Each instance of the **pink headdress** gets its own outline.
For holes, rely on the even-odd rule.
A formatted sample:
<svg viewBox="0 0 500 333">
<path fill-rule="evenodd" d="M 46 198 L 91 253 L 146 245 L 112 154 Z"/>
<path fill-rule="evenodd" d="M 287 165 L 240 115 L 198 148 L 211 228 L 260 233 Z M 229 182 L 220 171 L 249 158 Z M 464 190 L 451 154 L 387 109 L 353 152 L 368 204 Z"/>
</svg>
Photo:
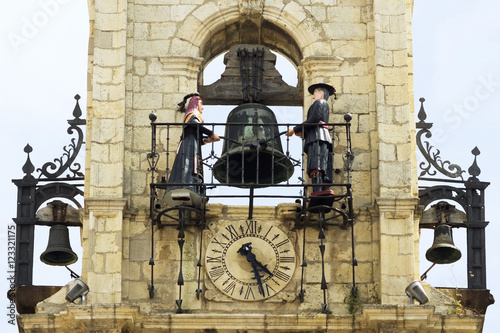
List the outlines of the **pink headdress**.
<svg viewBox="0 0 500 333">
<path fill-rule="evenodd" d="M 196 95 L 192 97 L 190 99 L 187 107 L 185 112 L 185 116 L 186 116 L 191 113 L 198 111 L 199 103 L 199 102 L 201 98 L 199 95 Z"/>
<path fill-rule="evenodd" d="M 198 110 L 199 106 L 199 102 L 201 99 L 200 95 L 196 92 L 197 93 L 192 93 L 187 95 L 184 97 L 182 102 L 178 103 L 179 107 L 179 111 L 184 112 L 185 116 L 184 117 L 184 121 L 187 122 L 192 115 L 196 115 L 196 116 L 202 123 L 204 119 L 202 119 L 200 110 Z M 187 109 L 185 106 L 188 99 L 190 98 Z"/>
</svg>

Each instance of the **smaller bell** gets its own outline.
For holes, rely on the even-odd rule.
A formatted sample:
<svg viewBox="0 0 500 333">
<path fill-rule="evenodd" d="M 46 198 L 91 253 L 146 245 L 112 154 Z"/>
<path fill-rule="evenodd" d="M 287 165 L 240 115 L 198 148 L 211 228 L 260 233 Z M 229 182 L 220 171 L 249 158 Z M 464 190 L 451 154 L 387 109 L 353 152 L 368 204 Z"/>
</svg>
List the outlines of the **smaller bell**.
<svg viewBox="0 0 500 333">
<path fill-rule="evenodd" d="M 65 266 L 74 263 L 78 260 L 78 256 L 72 250 L 70 244 L 69 235 L 69 231 L 66 225 L 53 225 L 50 229 L 49 235 L 49 239 L 47 247 L 45 251 L 40 255 L 40 260 L 46 264 L 56 266 Z"/>
<path fill-rule="evenodd" d="M 444 224 L 438 224 L 434 230 L 434 241 L 432 246 L 427 250 L 426 255 L 427 260 L 434 263 L 439 264 L 446 264 L 453 263 L 457 261 L 461 258 L 461 252 L 454 244 L 452 236 L 452 230 L 450 225 Z"/>
</svg>

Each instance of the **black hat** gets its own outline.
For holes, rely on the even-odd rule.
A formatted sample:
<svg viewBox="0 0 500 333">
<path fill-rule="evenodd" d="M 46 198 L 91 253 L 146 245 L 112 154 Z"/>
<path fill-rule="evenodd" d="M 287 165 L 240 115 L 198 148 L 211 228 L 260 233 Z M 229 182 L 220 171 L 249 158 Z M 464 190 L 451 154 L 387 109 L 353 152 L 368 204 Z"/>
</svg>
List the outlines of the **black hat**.
<svg viewBox="0 0 500 333">
<path fill-rule="evenodd" d="M 329 93 L 329 95 L 335 95 L 336 90 L 335 89 L 333 86 L 323 83 L 316 83 L 318 84 L 314 84 L 309 87 L 308 90 L 310 94 L 314 94 L 314 90 L 317 88 L 321 88 L 326 89 Z"/>
</svg>

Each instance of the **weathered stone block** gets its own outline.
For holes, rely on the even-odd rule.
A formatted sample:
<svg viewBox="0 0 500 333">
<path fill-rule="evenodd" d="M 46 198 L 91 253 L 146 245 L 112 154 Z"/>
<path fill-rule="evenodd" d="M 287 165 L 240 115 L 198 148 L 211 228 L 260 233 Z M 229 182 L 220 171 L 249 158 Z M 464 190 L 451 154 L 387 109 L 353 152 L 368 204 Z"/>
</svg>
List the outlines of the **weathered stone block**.
<svg viewBox="0 0 500 333">
<path fill-rule="evenodd" d="M 166 22 L 170 21 L 170 17 L 171 13 L 170 10 L 170 6 L 158 5 L 142 5 L 136 4 L 134 7 L 134 18 L 136 22 Z"/>
</svg>

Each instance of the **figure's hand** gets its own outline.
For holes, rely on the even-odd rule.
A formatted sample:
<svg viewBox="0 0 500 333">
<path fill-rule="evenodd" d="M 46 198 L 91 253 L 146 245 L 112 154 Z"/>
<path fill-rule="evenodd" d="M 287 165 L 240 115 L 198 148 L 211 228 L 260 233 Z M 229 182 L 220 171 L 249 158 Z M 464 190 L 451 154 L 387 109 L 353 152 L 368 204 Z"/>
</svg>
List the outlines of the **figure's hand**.
<svg viewBox="0 0 500 333">
<path fill-rule="evenodd" d="M 288 132 L 285 133 L 286 136 L 291 136 L 295 133 L 293 129 L 289 129 Z"/>
<path fill-rule="evenodd" d="M 203 141 L 205 143 L 209 143 L 213 141 L 218 142 L 216 141 L 220 141 L 220 137 L 216 134 L 214 133 L 212 136 L 204 138 Z"/>
</svg>

